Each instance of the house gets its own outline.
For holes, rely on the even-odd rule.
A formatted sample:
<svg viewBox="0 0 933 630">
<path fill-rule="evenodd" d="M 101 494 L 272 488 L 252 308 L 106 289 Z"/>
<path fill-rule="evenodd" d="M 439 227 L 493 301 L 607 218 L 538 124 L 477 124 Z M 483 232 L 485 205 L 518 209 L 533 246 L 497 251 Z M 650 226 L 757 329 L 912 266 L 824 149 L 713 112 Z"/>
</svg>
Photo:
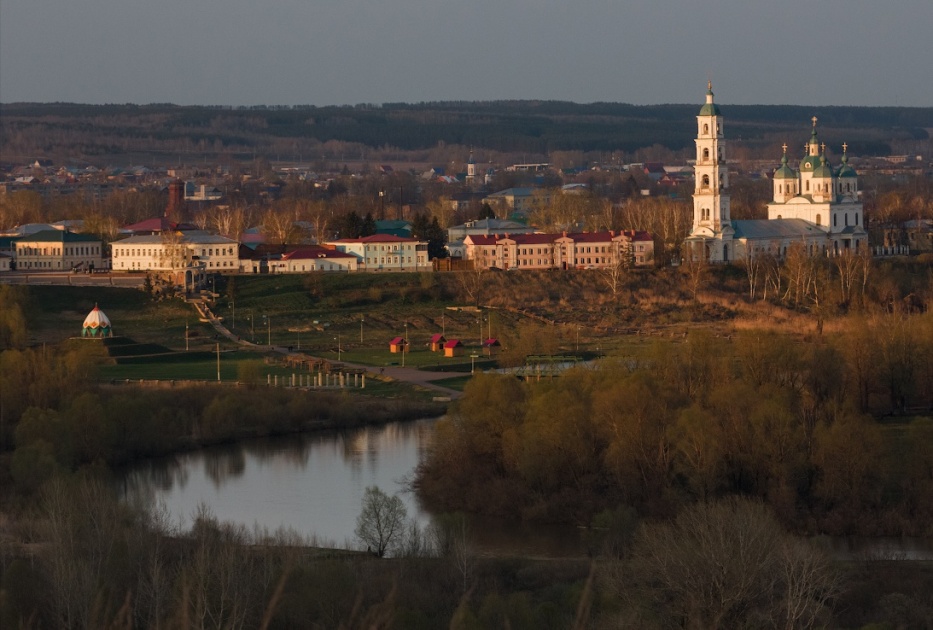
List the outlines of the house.
<svg viewBox="0 0 933 630">
<path fill-rule="evenodd" d="M 408 344 L 407 340 L 402 337 L 396 337 L 390 341 L 389 348 L 390 346 L 390 353 L 408 353 Z"/>
<path fill-rule="evenodd" d="M 457 357 L 462 355 L 463 351 L 463 345 L 458 339 L 452 339 L 443 344 L 444 354 L 445 357 Z"/>
<path fill-rule="evenodd" d="M 272 273 L 306 273 L 318 271 L 327 272 L 354 272 L 358 270 L 358 260 L 356 256 L 320 246 L 308 246 L 281 255 L 277 260 L 268 260 L 268 271 Z"/>
<path fill-rule="evenodd" d="M 444 349 L 444 345 L 447 341 L 443 334 L 438 333 L 431 336 L 430 344 L 431 352 L 436 352 L 440 351 Z"/>
<path fill-rule="evenodd" d="M 530 212 L 538 205 L 546 205 L 550 203 L 550 192 L 545 189 L 523 188 L 509 188 L 486 196 L 484 200 L 493 208 L 507 208 L 511 213 L 526 214 Z"/>
<path fill-rule="evenodd" d="M 23 236 L 16 239 L 14 253 L 16 269 L 23 271 L 66 271 L 78 269 L 90 270 L 106 268 L 108 262 L 104 255 L 103 240 L 93 235 L 73 233 L 65 230 L 50 229 Z"/>
<path fill-rule="evenodd" d="M 111 243 L 113 266 L 114 272 L 151 272 L 170 279 L 174 284 L 185 287 L 186 291 L 204 286 L 208 273 L 235 273 L 241 271 L 238 243 L 233 239 L 198 231 L 186 232 L 167 232 L 160 235 L 149 235 L 133 236 Z"/>
<path fill-rule="evenodd" d="M 498 236 L 469 236 L 464 240 L 465 258 L 474 262 L 474 268 L 491 269 L 593 269 L 610 268 L 620 264 L 639 266 L 649 266 L 653 264 L 654 241 L 651 235 L 645 232 L 629 231 L 604 231 L 594 232 L 551 234 L 542 233 Z"/>
<path fill-rule="evenodd" d="M 344 253 L 352 254 L 358 258 L 358 267 L 360 271 L 428 271 L 432 269 L 427 250 L 428 246 L 427 241 L 384 234 L 377 234 L 353 239 L 340 239 L 327 242 L 327 246 Z"/>
<path fill-rule="evenodd" d="M 494 338 L 489 338 L 484 340 L 482 346 L 489 357 L 495 357 L 501 347 L 501 344 L 498 339 Z"/>
<path fill-rule="evenodd" d="M 0 273 L 10 271 L 13 258 L 8 254 L 0 252 Z"/>
</svg>

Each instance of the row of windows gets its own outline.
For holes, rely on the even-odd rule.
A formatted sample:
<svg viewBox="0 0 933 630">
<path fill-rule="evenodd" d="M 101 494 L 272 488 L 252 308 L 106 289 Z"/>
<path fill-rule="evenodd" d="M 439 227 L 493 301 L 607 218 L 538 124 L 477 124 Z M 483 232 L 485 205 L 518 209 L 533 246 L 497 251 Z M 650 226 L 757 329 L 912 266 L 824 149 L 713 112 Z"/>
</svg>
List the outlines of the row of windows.
<svg viewBox="0 0 933 630">
<path fill-rule="evenodd" d="M 151 257 L 164 255 L 164 248 L 128 248 L 122 247 L 114 249 L 114 256 L 147 256 Z M 234 255 L 235 251 L 234 247 L 225 247 L 223 248 L 216 248 L 217 255 L 222 256 Z M 201 248 L 200 252 L 200 256 L 213 256 L 215 252 L 215 248 Z"/>
<path fill-rule="evenodd" d="M 22 246 L 17 248 L 17 254 L 20 256 L 46 256 L 50 255 L 57 256 L 62 256 L 62 247 L 41 247 L 43 248 Z M 100 246 L 72 246 L 64 248 L 64 256 L 75 256 L 100 255 Z"/>
</svg>

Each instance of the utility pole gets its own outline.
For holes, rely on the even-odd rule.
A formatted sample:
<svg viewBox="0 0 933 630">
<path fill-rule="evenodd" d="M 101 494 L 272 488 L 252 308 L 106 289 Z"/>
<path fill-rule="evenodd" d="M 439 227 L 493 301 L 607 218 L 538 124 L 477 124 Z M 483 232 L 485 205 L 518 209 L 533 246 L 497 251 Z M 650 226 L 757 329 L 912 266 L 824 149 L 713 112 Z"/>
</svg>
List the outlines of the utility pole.
<svg viewBox="0 0 933 630">
<path fill-rule="evenodd" d="M 217 359 L 217 381 L 221 383 L 220 362 L 220 356 L 219 341 L 216 345 Z"/>
</svg>

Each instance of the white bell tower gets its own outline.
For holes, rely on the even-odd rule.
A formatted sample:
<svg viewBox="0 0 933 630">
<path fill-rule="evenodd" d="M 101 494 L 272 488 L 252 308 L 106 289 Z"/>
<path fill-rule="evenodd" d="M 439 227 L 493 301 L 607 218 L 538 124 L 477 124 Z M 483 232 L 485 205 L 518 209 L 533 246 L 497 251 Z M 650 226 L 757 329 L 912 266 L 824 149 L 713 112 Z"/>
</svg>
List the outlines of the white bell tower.
<svg viewBox="0 0 933 630">
<path fill-rule="evenodd" d="M 694 228 L 705 227 L 719 233 L 725 225 L 731 227 L 729 200 L 728 189 L 728 173 L 725 163 L 725 147 L 720 110 L 714 101 L 711 83 L 708 83 L 706 100 L 697 117 L 696 159 L 695 174 L 694 211 Z"/>
</svg>

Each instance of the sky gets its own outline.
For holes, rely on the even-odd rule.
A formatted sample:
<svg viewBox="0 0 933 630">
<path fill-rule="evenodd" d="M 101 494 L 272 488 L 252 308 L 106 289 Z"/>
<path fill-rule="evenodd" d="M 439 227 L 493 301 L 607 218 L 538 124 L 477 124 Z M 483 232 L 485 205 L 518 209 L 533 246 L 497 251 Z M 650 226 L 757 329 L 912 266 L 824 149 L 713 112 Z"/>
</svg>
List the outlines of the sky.
<svg viewBox="0 0 933 630">
<path fill-rule="evenodd" d="M 211 0 L 0 0 L 0 102 L 171 103 L 186 105 L 338 105 L 366 103 L 522 99 L 649 104 L 702 102 L 710 78 L 719 103 L 750 104 L 933 106 L 933 0 L 650 0 Z"/>
</svg>

